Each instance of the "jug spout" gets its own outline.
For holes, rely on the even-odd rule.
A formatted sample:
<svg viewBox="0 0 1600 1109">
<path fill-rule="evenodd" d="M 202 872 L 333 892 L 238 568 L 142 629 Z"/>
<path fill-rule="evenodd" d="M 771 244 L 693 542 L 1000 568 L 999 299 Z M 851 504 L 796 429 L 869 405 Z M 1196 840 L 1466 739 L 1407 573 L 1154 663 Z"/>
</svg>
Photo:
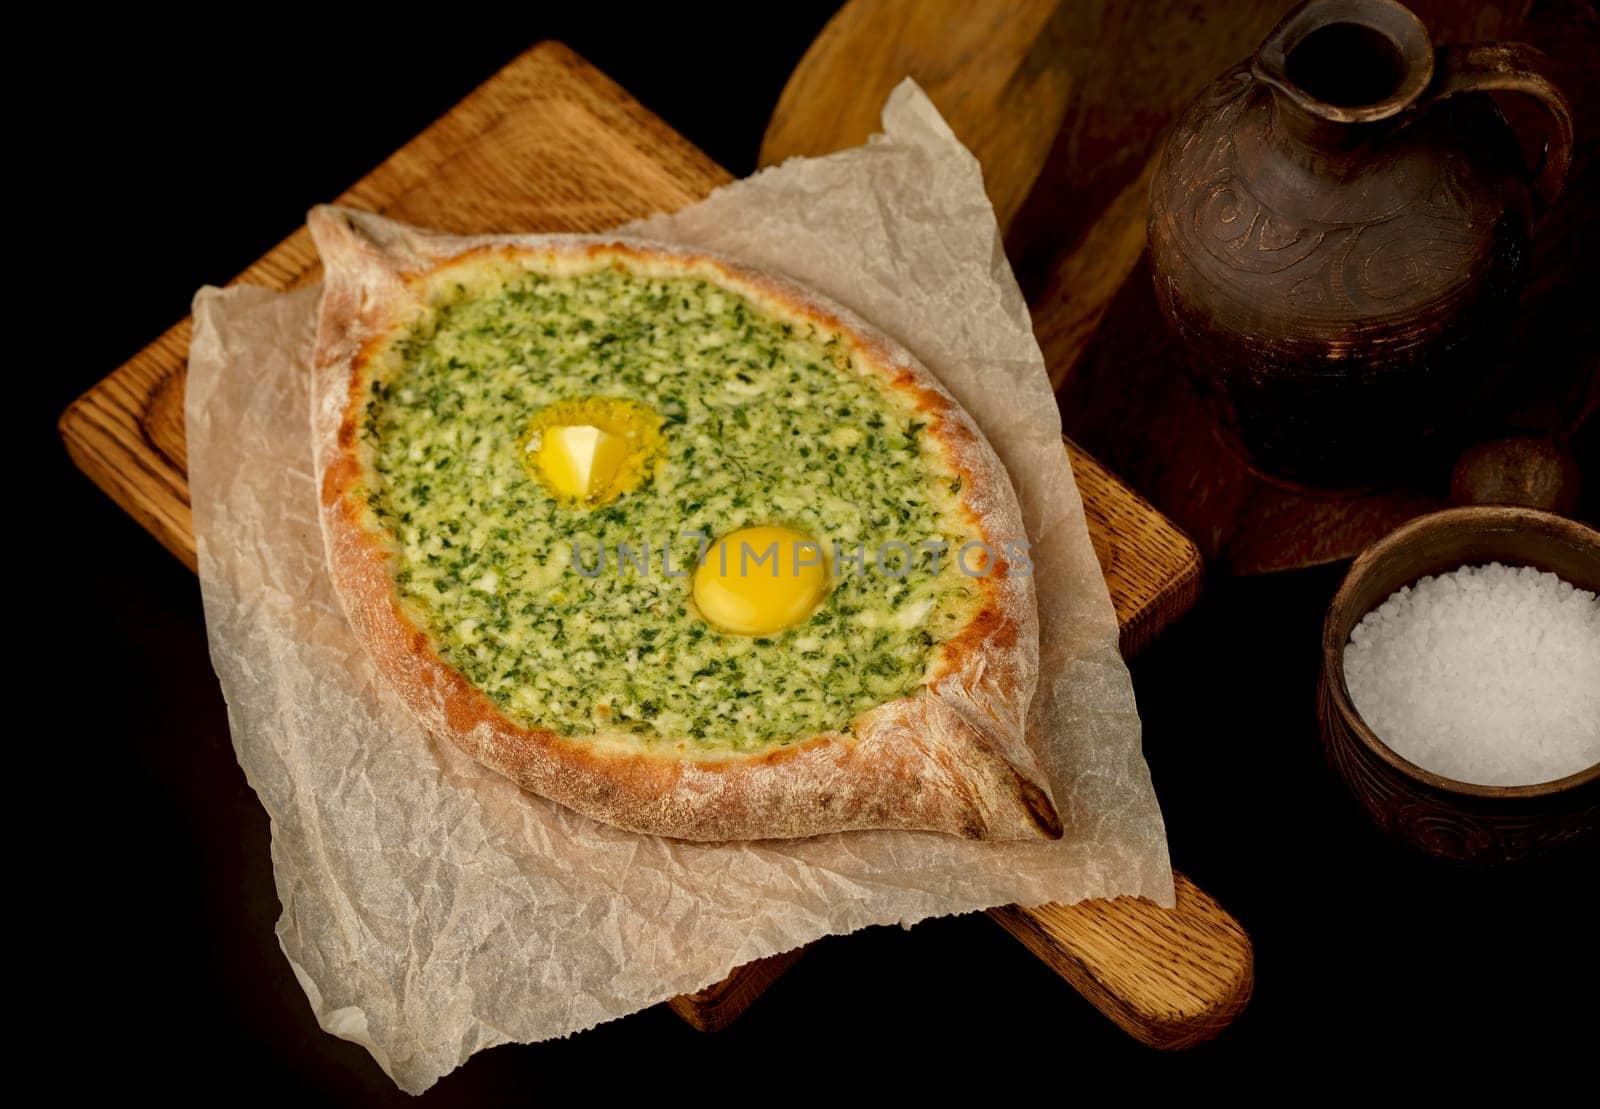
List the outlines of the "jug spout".
<svg viewBox="0 0 1600 1109">
<path fill-rule="evenodd" d="M 1276 130 L 1323 149 L 1347 145 L 1372 128 L 1366 126 L 1396 117 L 1419 99 L 1433 78 L 1434 52 L 1427 31 L 1415 14 L 1395 0 L 1306 0 L 1287 14 L 1267 37 L 1252 60 L 1252 74 L 1273 91 Z"/>
</svg>

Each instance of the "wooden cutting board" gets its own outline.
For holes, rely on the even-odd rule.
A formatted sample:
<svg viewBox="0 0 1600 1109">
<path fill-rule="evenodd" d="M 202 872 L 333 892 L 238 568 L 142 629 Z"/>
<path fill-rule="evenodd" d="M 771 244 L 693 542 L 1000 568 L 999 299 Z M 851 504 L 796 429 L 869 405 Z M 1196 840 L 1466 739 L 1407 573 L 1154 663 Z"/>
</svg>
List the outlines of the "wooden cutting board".
<svg viewBox="0 0 1600 1109">
<path fill-rule="evenodd" d="M 877 126 L 878 106 L 905 75 L 916 78 L 981 162 L 1060 400 L 1067 434 L 1093 451 L 1193 536 L 1213 569 L 1246 574 L 1296 568 L 1350 557 L 1401 522 L 1441 505 L 1451 459 L 1411 476 L 1406 486 L 1353 497 L 1308 496 L 1262 481 L 1219 444 L 1204 405 L 1181 368 L 1185 357 L 1160 320 L 1143 262 L 1149 181 L 1163 129 L 1209 80 L 1253 51 L 1293 0 L 1236 0 L 1227 4 L 1196 4 L 1189 0 L 1021 0 L 1002 9 L 958 0 L 849 0 L 821 31 L 784 88 L 762 144 L 762 165 L 796 154 L 823 154 L 858 143 Z M 1575 353 L 1593 349 L 1577 272 L 1588 261 L 1580 244 L 1596 219 L 1581 178 L 1596 159 L 1596 143 L 1580 142 L 1567 194 L 1538 240 L 1517 346 L 1517 395 L 1501 406 L 1510 418 L 1473 431 L 1478 439 L 1529 433 L 1568 437 L 1596 403 L 1584 397 Z M 1504 39 L 1531 41 L 1556 59 L 1584 135 L 1600 123 L 1600 78 L 1591 62 L 1600 43 L 1593 8 L 1578 0 L 1405 0 L 1425 22 L 1435 43 Z"/>
<path fill-rule="evenodd" d="M 696 201 L 730 176 L 587 63 L 560 44 L 544 42 L 523 54 L 340 197 L 338 202 L 453 231 L 594 231 Z M 1254 978 L 1251 945 L 1242 928 L 1208 896 L 1180 875 L 1178 908 L 1169 911 L 1132 898 L 1029 909 L 1008 908 L 993 914 L 1109 1016 L 1144 1042 L 1179 1047 L 1214 1036 L 1245 1004 Z M 61 419 L 61 432 L 73 459 L 91 478 L 191 568 L 196 564 L 186 477 L 183 400 L 190 321 L 179 322 L 71 406 Z M 1198 594 L 1201 566 L 1196 548 L 1183 534 L 1090 457 L 1068 444 L 1093 539 L 1121 623 L 1124 649 L 1130 653 L 1189 607 Z M 672 1008 L 700 1029 L 718 1028 L 735 1018 L 798 956 L 795 951 L 738 968 L 725 982 L 672 1001 Z M 317 254 L 302 227 L 235 279 L 282 290 L 317 280 Z"/>
</svg>

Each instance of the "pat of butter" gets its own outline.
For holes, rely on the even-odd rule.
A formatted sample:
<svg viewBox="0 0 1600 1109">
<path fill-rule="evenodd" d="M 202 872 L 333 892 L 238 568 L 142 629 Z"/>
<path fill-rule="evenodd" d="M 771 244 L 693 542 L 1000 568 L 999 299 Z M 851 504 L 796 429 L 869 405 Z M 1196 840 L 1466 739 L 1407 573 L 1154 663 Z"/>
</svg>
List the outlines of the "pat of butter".
<svg viewBox="0 0 1600 1109">
<path fill-rule="evenodd" d="M 627 455 L 628 445 L 624 438 L 592 425 L 550 427 L 543 431 L 537 457 L 538 464 L 551 487 L 564 495 L 581 500 L 597 496 L 610 486 Z"/>
</svg>

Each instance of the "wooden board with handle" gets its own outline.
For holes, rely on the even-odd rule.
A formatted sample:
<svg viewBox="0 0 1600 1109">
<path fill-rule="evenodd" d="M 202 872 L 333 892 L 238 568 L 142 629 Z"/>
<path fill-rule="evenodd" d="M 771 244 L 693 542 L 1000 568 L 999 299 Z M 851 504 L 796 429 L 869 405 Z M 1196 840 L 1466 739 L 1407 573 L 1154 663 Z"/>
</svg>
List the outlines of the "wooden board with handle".
<svg viewBox="0 0 1600 1109">
<path fill-rule="evenodd" d="M 454 231 L 593 231 L 698 200 L 730 176 L 598 72 L 560 44 L 545 43 L 528 50 L 339 198 L 339 202 Z M 1214 902 L 1181 877 L 1177 910 L 1131 899 L 1002 911 L 999 918 L 1115 1021 L 1146 1042 L 1172 1047 L 1213 1036 L 1241 1006 L 1252 981 L 1251 944 L 1242 929 Z M 195 555 L 187 488 L 182 396 L 190 325 L 181 321 L 72 405 L 61 419 L 61 433 L 76 464 L 191 568 Z M 1089 456 L 1069 446 L 1093 538 L 1122 627 L 1125 650 L 1133 651 L 1192 604 L 1200 585 L 1199 553 L 1184 535 Z M 723 982 L 672 1001 L 672 1008 L 699 1028 L 719 1028 L 738 1016 L 798 955 L 792 952 L 741 967 Z M 288 290 L 317 279 L 316 253 L 302 227 L 234 280 Z"/>
</svg>

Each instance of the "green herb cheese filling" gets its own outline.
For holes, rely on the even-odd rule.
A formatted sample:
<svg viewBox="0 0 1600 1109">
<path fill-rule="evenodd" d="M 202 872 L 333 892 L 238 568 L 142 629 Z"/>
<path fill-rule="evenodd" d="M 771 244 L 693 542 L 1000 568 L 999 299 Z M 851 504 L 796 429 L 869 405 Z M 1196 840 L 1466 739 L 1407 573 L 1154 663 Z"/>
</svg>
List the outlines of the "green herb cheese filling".
<svg viewBox="0 0 1600 1109">
<path fill-rule="evenodd" d="M 861 711 L 908 694 L 924 681 L 931 650 L 970 620 L 979 590 L 955 557 L 965 542 L 959 480 L 927 436 L 910 403 L 857 366 L 843 338 L 783 319 L 709 279 L 652 276 L 617 264 L 564 277 L 520 270 L 488 290 L 452 285 L 412 327 L 369 361 L 360 385 L 369 395 L 360 429 L 367 505 L 392 542 L 391 566 L 402 602 L 441 656 L 518 723 L 571 736 L 630 733 L 643 745 L 683 741 L 708 750 L 753 751 L 846 726 Z M 833 588 L 808 620 L 764 638 L 723 633 L 700 617 L 690 602 L 690 578 L 702 541 L 762 523 L 789 526 L 840 552 Z M 553 401 L 624 397 L 659 413 L 664 451 L 639 486 L 598 508 L 562 502 L 531 475 L 522 453 L 529 422 Z"/>
</svg>

